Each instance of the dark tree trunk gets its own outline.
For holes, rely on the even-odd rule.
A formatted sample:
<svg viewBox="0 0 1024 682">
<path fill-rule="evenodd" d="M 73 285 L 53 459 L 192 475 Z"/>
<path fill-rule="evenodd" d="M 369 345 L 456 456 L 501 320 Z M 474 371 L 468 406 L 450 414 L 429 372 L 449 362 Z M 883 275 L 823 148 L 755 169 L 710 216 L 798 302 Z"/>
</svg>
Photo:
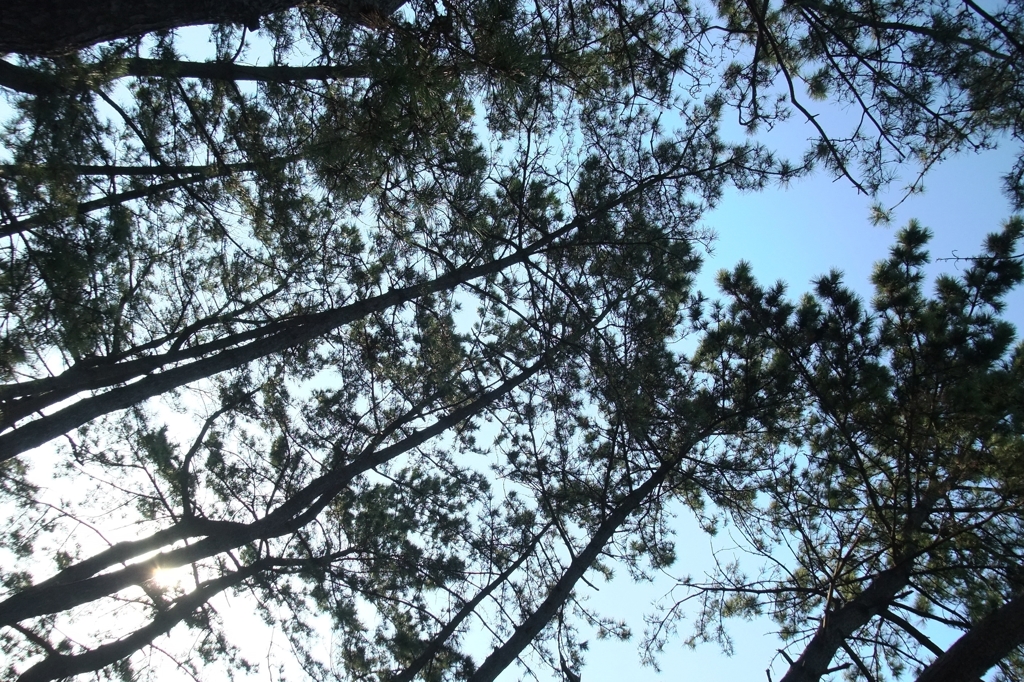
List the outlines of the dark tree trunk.
<svg viewBox="0 0 1024 682">
<path fill-rule="evenodd" d="M 857 630 L 888 608 L 894 598 L 908 583 L 913 566 L 913 558 L 905 557 L 894 567 L 878 574 L 862 593 L 835 611 L 826 615 L 822 625 L 809 642 L 800 657 L 791 666 L 780 682 L 818 682 L 823 675 L 837 670 L 829 666 L 838 651 Z"/>
<path fill-rule="evenodd" d="M 261 328 L 181 351 L 188 356 L 201 348 L 216 348 L 215 354 L 157 373 L 151 373 L 143 379 L 87 398 L 0 435 L 0 462 L 4 461 L 81 426 L 99 416 L 119 410 L 187 384 L 246 364 L 252 361 L 312 341 L 329 332 L 373 313 L 409 302 L 428 294 L 455 288 L 461 283 L 502 271 L 509 267 L 523 263 L 565 235 L 576 230 L 584 220 L 578 218 L 556 232 L 552 232 L 525 249 L 489 263 L 458 268 L 427 282 L 397 289 L 344 306 L 319 313 L 266 324 Z M 150 365 L 151 370 L 163 366 L 173 354 L 140 359 L 141 363 Z M 102 368 L 117 378 L 111 381 L 121 382 L 129 379 L 116 366 Z M 225 349 L 225 343 L 232 339 L 245 340 L 244 345 Z"/>
<path fill-rule="evenodd" d="M 11 52 L 32 55 L 55 55 L 67 53 L 101 42 L 143 35 L 150 32 L 194 25 L 231 23 L 255 26 L 261 16 L 309 3 L 298 0 L 101 0 L 94 2 L 78 2 L 67 0 L 5 0 L 0 6 L 0 53 Z M 316 3 L 356 23 L 370 25 L 390 15 L 403 4 L 402 0 L 325 0 Z"/>
<path fill-rule="evenodd" d="M 1024 596 L 1017 596 L 984 618 L 958 640 L 943 654 L 924 670 L 916 682 L 975 682 L 990 669 L 1024 642 Z"/>
<path fill-rule="evenodd" d="M 269 322 L 260 327 L 186 348 L 177 348 L 158 355 L 142 357 L 119 364 L 68 369 L 63 375 L 0 386 L 0 425 L 5 407 L 20 414 L 16 399 L 41 398 L 32 405 L 37 410 L 54 405 L 79 391 L 92 390 L 127 382 L 144 375 L 140 380 L 88 397 L 0 435 L 0 463 L 85 424 L 97 417 L 120 410 L 179 387 L 249 363 L 254 360 L 304 344 L 367 315 L 412 301 L 428 294 L 455 288 L 468 281 L 493 274 L 526 262 L 578 230 L 584 229 L 597 217 L 624 203 L 657 182 L 682 175 L 694 175 L 701 171 L 686 169 L 660 174 L 596 208 L 590 214 L 582 214 L 519 251 L 490 262 L 459 267 L 430 281 L 398 289 L 323 312 Z M 156 371 L 183 359 L 191 361 L 163 371 Z M 732 166 L 729 160 L 715 167 Z M 4 398 L 15 400 L 4 406 Z"/>
<path fill-rule="evenodd" d="M 143 77 L 192 78 L 221 81 L 252 81 L 285 83 L 313 80 L 331 80 L 368 77 L 370 70 L 366 64 L 346 65 L 291 66 L 287 65 L 265 66 L 243 65 L 225 61 L 198 62 L 179 60 L 163 60 L 140 58 L 126 58 L 121 63 L 124 72 L 110 77 L 117 78 L 126 76 Z M 68 85 L 52 74 L 0 60 L 0 86 L 21 93 L 35 95 L 45 95 L 57 92 Z M 94 75 L 86 86 L 95 89 L 101 82 Z"/>
<path fill-rule="evenodd" d="M 49 682 L 53 680 L 69 678 L 79 674 L 96 671 L 132 654 L 169 631 L 220 592 L 240 584 L 257 573 L 265 566 L 258 562 L 237 572 L 228 574 L 202 584 L 196 590 L 182 598 L 170 609 L 157 615 L 150 623 L 127 637 L 79 654 L 69 655 L 54 652 L 27 670 L 18 678 L 18 682 Z"/>
<path fill-rule="evenodd" d="M 897 595 L 910 581 L 918 553 L 916 546 L 910 545 L 902 550 L 892 567 L 876 574 L 862 592 L 836 610 L 826 614 L 819 629 L 810 640 L 801 655 L 791 666 L 780 682 L 818 682 L 822 676 L 840 669 L 829 667 L 835 655 L 859 629 L 878 615 L 886 613 Z M 929 518 L 935 505 L 948 488 L 949 481 L 932 480 L 918 505 L 908 515 L 905 532 L 909 536 L 918 531 Z"/>
<path fill-rule="evenodd" d="M 465 603 L 456 615 L 444 626 L 415 660 L 402 672 L 391 678 L 389 682 L 412 682 L 422 669 L 430 663 L 448 640 L 469 616 L 473 615 L 477 606 L 497 588 L 505 584 L 519 567 L 531 556 L 545 533 L 552 524 L 550 522 L 541 532 L 537 534 L 529 546 L 514 563 L 509 566 L 471 600 Z"/>
<path fill-rule="evenodd" d="M 598 527 L 586 546 L 580 551 L 553 586 L 545 599 L 530 616 L 523 621 L 506 641 L 492 652 L 470 678 L 469 682 L 493 682 L 506 668 L 510 666 L 568 601 L 575 586 L 597 559 L 607 544 L 629 516 L 647 501 L 648 497 L 668 478 L 688 452 L 690 448 L 682 448 L 678 455 L 667 460 L 641 485 L 625 496 Z M 706 437 L 709 433 L 702 433 L 698 441 Z"/>
<path fill-rule="evenodd" d="M 200 183 L 214 177 L 225 177 L 240 169 L 248 171 L 248 164 L 215 168 L 212 174 L 197 174 L 185 176 L 133 190 L 111 194 L 102 198 L 84 202 L 78 205 L 75 215 L 82 216 L 92 212 L 121 205 L 133 200 L 153 198 L 168 191 Z M 43 226 L 54 223 L 60 219 L 39 215 L 34 215 L 0 226 L 0 238 L 10 237 Z"/>
<path fill-rule="evenodd" d="M 26 619 L 62 612 L 113 594 L 129 587 L 142 584 L 151 578 L 155 569 L 183 566 L 236 549 L 250 542 L 284 536 L 296 531 L 312 521 L 347 486 L 358 476 L 450 430 L 508 394 L 551 364 L 562 344 L 547 352 L 533 365 L 428 426 L 411 433 L 398 442 L 378 450 L 364 452 L 348 464 L 331 470 L 309 483 L 268 514 L 250 523 L 216 522 L 212 527 L 207 520 L 197 525 L 191 521 L 179 523 L 142 541 L 123 543 L 90 559 L 69 567 L 42 583 L 29 587 L 0 601 L 0 628 Z M 198 537 L 197 532 L 209 532 L 203 539 L 105 573 L 97 573 L 113 566 L 133 552 L 143 551 L 158 541 L 173 542 L 172 538 Z"/>
</svg>

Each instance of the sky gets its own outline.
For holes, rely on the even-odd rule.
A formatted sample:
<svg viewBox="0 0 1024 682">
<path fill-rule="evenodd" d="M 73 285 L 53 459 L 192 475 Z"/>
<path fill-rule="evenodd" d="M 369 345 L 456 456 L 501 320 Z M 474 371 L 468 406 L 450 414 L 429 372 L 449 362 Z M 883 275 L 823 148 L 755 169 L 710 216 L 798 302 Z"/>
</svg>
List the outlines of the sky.
<svg viewBox="0 0 1024 682">
<path fill-rule="evenodd" d="M 895 210 L 889 226 L 873 226 L 869 220 L 874 199 L 858 193 L 846 180 L 834 181 L 821 171 L 784 187 L 745 193 L 729 189 L 718 206 L 704 217 L 704 224 L 718 234 L 696 284 L 708 296 L 716 298 L 715 274 L 744 260 L 751 263 L 754 276 L 763 284 L 785 281 L 792 299 L 809 290 L 811 280 L 835 268 L 844 272 L 846 282 L 867 301 L 873 293 L 869 280 L 874 263 L 887 257 L 898 230 L 914 218 L 935 233 L 929 249 L 933 259 L 978 254 L 985 235 L 998 229 L 1012 214 L 1010 202 L 1001 191 L 1001 177 L 1011 169 L 1015 148 L 1006 143 L 1001 149 L 955 157 L 937 166 L 925 179 L 925 192 L 910 197 Z M 700 531 L 682 508 L 678 516 L 677 565 L 649 584 L 636 585 L 622 575 L 596 592 L 585 586 L 578 587 L 607 616 L 625 619 L 635 633 L 631 642 L 594 641 L 581 675 L 583 682 L 645 682 L 767 680 L 765 669 L 772 665 L 772 679 L 778 680 L 789 666 L 776 652 L 781 643 L 772 635 L 773 623 L 767 618 L 751 622 L 735 620 L 728 625 L 734 640 L 734 653 L 727 657 L 716 644 L 704 644 L 691 651 L 678 642 L 668 645 L 659 659 L 661 672 L 640 665 L 638 642 L 644 631 L 643 616 L 655 601 L 666 597 L 677 583 L 672 577 L 688 574 L 698 581 L 713 565 L 713 551 L 719 550 L 724 561 L 732 544 L 727 529 L 713 540 Z M 784 149 L 799 150 L 810 133 L 808 125 L 792 120 L 769 135 L 757 138 Z M 1020 330 L 1024 325 L 1024 291 L 1017 289 L 1010 298 L 1004 316 Z M 898 185 L 878 198 L 889 208 L 903 196 Z M 933 262 L 929 275 L 957 270 L 954 262 Z M 510 668 L 500 680 L 506 682 L 519 677 Z M 687 622 L 678 629 L 685 636 Z M 758 564 L 747 563 L 748 572 Z"/>
<path fill-rule="evenodd" d="M 1010 202 L 1001 191 L 1001 177 L 1011 169 L 1013 150 L 1008 146 L 980 154 L 958 156 L 936 167 L 925 179 L 925 193 L 909 197 L 894 212 L 890 226 L 873 226 L 869 219 L 872 200 L 858 193 L 844 180 L 834 181 L 822 172 L 794 182 L 789 187 L 753 193 L 728 192 L 718 207 L 707 215 L 704 222 L 718 233 L 713 255 L 705 265 L 701 287 L 712 288 L 714 273 L 743 259 L 751 262 L 755 276 L 764 282 L 780 279 L 790 282 L 792 294 L 803 293 L 811 279 L 835 267 L 846 273 L 846 281 L 863 295 L 871 294 L 869 279 L 874 263 L 886 257 L 898 230 L 914 218 L 935 233 L 929 248 L 933 258 L 978 254 L 985 235 L 998 229 L 1012 214 Z M 1022 320 L 1022 301 L 1019 291 L 1007 314 Z M 898 188 L 881 196 L 881 203 L 887 207 L 901 198 Z M 936 263 L 931 272 L 955 271 L 953 262 Z"/>
<path fill-rule="evenodd" d="M 1008 146 L 994 151 L 957 157 L 937 166 L 926 178 L 924 193 L 910 197 L 895 210 L 891 226 L 872 226 L 868 216 L 875 199 L 859 195 L 846 180 L 834 181 L 822 171 L 792 182 L 789 186 L 756 192 L 728 190 L 717 208 L 705 215 L 704 225 L 718 234 L 696 286 L 710 296 L 715 297 L 714 273 L 744 260 L 751 262 L 754 274 L 761 282 L 788 281 L 793 298 L 807 290 L 812 279 L 835 268 L 846 273 L 846 281 L 866 299 L 871 293 L 869 278 L 874 263 L 886 257 L 897 230 L 914 217 L 936 234 L 930 246 L 933 257 L 976 254 L 986 233 L 996 230 L 1011 214 L 1009 202 L 1002 193 L 1000 177 L 1010 169 L 1014 150 Z M 772 678 L 778 679 L 787 665 L 775 656 L 779 644 L 771 634 L 771 621 L 735 622 L 729 627 L 734 636 L 734 654 L 727 658 L 716 645 L 706 644 L 692 651 L 671 642 L 659 660 L 662 672 L 640 665 L 637 646 L 644 629 L 643 615 L 650 612 L 652 603 L 670 593 L 678 576 L 687 573 L 698 579 L 712 567 L 714 550 L 728 551 L 731 543 L 727 530 L 713 540 L 701 532 L 682 509 L 678 518 L 677 565 L 648 584 L 635 584 L 622 574 L 609 583 L 594 582 L 597 590 L 581 584 L 577 591 L 604 615 L 626 620 L 634 634 L 632 642 L 592 641 L 582 675 L 583 682 L 626 681 L 633 682 L 691 679 L 709 682 L 732 680 L 766 680 L 765 669 L 775 662 Z M 757 138 L 798 158 L 811 134 L 810 126 L 795 119 Z M 1024 292 L 1017 291 L 1004 315 L 1020 328 L 1024 323 Z M 890 206 L 902 196 L 898 187 L 880 198 L 883 205 Z M 498 679 L 509 682 L 522 676 L 522 669 L 511 667 Z M 937 263 L 932 272 L 956 270 L 955 262 Z"/>
</svg>

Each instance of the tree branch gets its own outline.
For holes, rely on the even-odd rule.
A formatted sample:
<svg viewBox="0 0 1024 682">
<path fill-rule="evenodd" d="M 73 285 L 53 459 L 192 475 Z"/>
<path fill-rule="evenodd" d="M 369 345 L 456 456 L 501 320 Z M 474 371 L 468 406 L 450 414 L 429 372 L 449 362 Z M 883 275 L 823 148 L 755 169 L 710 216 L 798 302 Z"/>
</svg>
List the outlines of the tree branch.
<svg viewBox="0 0 1024 682">
<path fill-rule="evenodd" d="M 1006 602 L 1000 607 L 983 618 L 924 670 L 916 682 L 975 682 L 990 669 L 1024 642 L 1024 596 L 1019 595 Z"/>
</svg>

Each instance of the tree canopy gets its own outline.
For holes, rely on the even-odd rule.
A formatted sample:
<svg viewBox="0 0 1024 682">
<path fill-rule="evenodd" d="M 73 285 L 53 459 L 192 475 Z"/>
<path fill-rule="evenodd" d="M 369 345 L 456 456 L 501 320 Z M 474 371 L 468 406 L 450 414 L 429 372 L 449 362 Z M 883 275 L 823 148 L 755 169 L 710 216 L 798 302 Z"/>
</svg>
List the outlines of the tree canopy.
<svg viewBox="0 0 1024 682">
<path fill-rule="evenodd" d="M 752 553 L 764 559 L 763 570 L 751 578 L 736 564 L 724 565 L 711 582 L 687 584 L 689 594 L 658 619 L 650 644 L 656 647 L 673 628 L 674 613 L 689 599 L 702 603 L 693 641 L 727 639 L 721 617 L 769 612 L 796 653 L 784 680 L 819 680 L 826 672 L 850 668 L 866 680 L 896 676 L 939 655 L 918 679 L 977 679 L 998 662 L 1008 680 L 1022 674 L 1020 605 L 1021 583 L 1021 416 L 1024 345 L 1014 340 L 1014 327 L 999 317 L 1005 295 L 1024 279 L 1019 248 L 1024 222 L 1016 218 L 987 240 L 985 251 L 961 275 L 940 277 L 930 298 L 923 288 L 929 231 L 913 222 L 899 234 L 889 260 L 877 264 L 873 278 L 876 295 L 870 308 L 844 285 L 838 272 L 823 276 L 798 304 L 788 301 L 783 284 L 766 289 L 758 285 L 745 264 L 719 277 L 729 305 L 714 310 L 712 327 L 698 355 L 703 362 L 728 368 L 736 384 L 758 386 L 764 372 L 789 375 L 787 409 L 743 433 L 727 436 L 729 450 L 758 469 L 751 480 L 744 477 L 735 485 L 759 493 L 759 499 L 735 498 L 723 503 Z M 963 642 L 945 652 L 918 627 L 922 622 L 964 631 Z M 1001 638 L 980 634 L 1002 619 Z"/>
<path fill-rule="evenodd" d="M 1011 221 L 961 277 L 942 279 L 932 300 L 921 289 L 927 231 L 911 225 L 876 276 L 875 312 L 868 312 L 833 274 L 798 306 L 758 286 L 744 266 L 721 280 L 729 304 L 713 306 L 692 285 L 709 237 L 700 220 L 729 187 L 750 190 L 795 180 L 821 166 L 870 195 L 902 172 L 915 179 L 948 154 L 1021 136 L 1021 8 L 944 4 L 565 2 L 485 1 L 460 3 L 153 3 L 92 22 L 70 3 L 12 4 L 0 18 L 0 84 L 11 107 L 1 138 L 0 498 L 4 506 L 0 616 L 7 677 L 24 679 L 246 676 L 257 671 L 227 626 L 226 599 L 242 603 L 289 643 L 294 660 L 261 664 L 313 679 L 490 680 L 519 660 L 576 681 L 587 645 L 577 636 L 582 622 L 619 637 L 627 631 L 576 598 L 575 586 L 623 565 L 636 576 L 674 564 L 671 512 L 679 503 L 726 514 L 779 569 L 753 581 L 735 572 L 692 587 L 708 618 L 769 607 L 797 656 L 787 679 L 816 679 L 848 663 L 867 680 L 917 664 L 938 679 L 959 665 L 975 677 L 994 664 L 1019 678 L 1019 565 L 1020 361 L 1011 326 L 998 318 L 1002 297 L 1021 280 L 1020 221 Z M 723 116 L 737 116 L 750 133 L 797 113 L 818 130 L 804 158 L 787 162 L 756 139 L 730 143 L 721 132 Z M 821 123 L 806 98 L 855 106 L 860 122 L 852 133 Z M 944 652 L 920 630 L 922 621 L 961 629 L 964 639 Z M 1006 177 L 1009 194 L 1022 205 L 1019 166 Z"/>
</svg>

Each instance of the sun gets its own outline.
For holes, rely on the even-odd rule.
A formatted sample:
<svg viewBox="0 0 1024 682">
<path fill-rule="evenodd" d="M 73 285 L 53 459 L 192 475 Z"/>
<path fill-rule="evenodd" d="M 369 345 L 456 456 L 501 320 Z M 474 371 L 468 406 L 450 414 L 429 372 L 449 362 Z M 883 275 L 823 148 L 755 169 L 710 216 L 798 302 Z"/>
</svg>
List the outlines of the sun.
<svg viewBox="0 0 1024 682">
<path fill-rule="evenodd" d="M 155 569 L 151 579 L 154 584 L 165 589 L 183 588 L 185 584 L 192 576 L 191 567 L 187 565 L 178 567 L 160 567 Z"/>
</svg>

